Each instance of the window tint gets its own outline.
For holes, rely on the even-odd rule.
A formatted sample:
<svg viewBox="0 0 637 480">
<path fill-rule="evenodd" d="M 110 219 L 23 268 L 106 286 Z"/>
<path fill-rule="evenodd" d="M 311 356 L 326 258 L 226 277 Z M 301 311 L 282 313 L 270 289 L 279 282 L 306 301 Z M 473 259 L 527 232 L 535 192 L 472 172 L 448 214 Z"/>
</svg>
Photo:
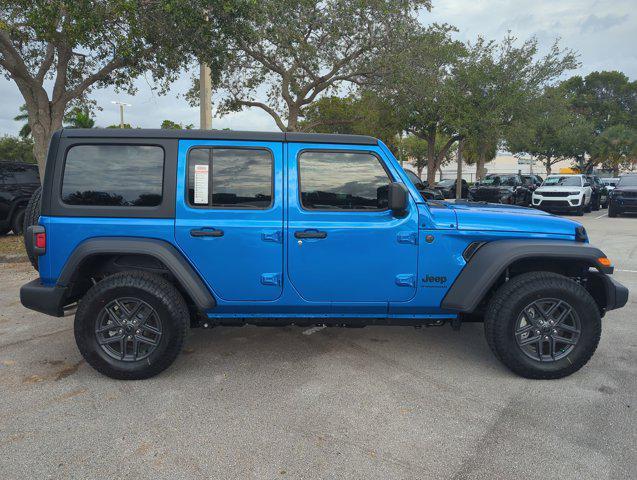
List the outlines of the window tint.
<svg viewBox="0 0 637 480">
<path fill-rule="evenodd" d="M 62 190 L 62 199 L 65 203 L 73 205 L 113 206 L 158 206 L 162 199 L 164 153 L 162 147 L 135 145 L 79 145 L 71 148 L 67 153 Z"/>
<path fill-rule="evenodd" d="M 213 208 L 243 208 L 264 209 L 269 207 L 272 202 L 272 191 L 273 159 L 271 153 L 265 150 L 251 149 L 221 148 L 195 148 L 190 151 L 188 162 L 188 199 L 190 204 L 195 206 Z"/>
<path fill-rule="evenodd" d="M 307 209 L 349 209 L 384 210 L 388 208 L 388 186 L 391 181 L 377 157 L 369 153 L 325 152 L 306 152 L 301 154 L 299 161 L 301 198 L 302 204 Z"/>
</svg>

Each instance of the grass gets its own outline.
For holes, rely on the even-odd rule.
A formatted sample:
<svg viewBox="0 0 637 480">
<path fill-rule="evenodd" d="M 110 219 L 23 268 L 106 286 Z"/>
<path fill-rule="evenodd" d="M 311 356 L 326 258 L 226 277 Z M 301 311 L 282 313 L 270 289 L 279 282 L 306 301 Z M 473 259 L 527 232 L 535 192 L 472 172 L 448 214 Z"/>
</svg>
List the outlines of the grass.
<svg viewBox="0 0 637 480">
<path fill-rule="evenodd" d="M 7 255 L 26 255 L 23 242 L 23 237 L 20 235 L 5 235 L 0 237 L 0 256 Z"/>
</svg>

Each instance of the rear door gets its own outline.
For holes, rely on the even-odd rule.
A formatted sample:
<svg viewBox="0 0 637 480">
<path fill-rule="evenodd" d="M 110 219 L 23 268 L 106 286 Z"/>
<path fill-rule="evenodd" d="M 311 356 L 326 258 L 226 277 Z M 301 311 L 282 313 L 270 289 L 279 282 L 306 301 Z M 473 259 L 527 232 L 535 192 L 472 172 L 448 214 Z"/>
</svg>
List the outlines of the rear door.
<svg viewBox="0 0 637 480">
<path fill-rule="evenodd" d="M 418 212 L 414 200 L 410 197 L 408 211 L 401 217 L 394 216 L 387 206 L 387 189 L 390 182 L 399 181 L 390 164 L 386 163 L 380 150 L 372 147 L 320 145 L 289 143 L 288 147 L 288 274 L 292 284 L 305 300 L 320 302 L 332 302 L 333 311 L 343 311 L 344 304 L 349 304 L 352 312 L 386 313 L 388 301 L 403 302 L 414 297 L 417 286 L 417 253 Z"/>
<path fill-rule="evenodd" d="M 176 220 L 175 234 L 177 243 L 217 296 L 227 301 L 265 301 L 278 299 L 282 292 L 283 245 L 283 209 L 282 142 L 258 142 L 183 140 L 179 144 Z"/>
</svg>

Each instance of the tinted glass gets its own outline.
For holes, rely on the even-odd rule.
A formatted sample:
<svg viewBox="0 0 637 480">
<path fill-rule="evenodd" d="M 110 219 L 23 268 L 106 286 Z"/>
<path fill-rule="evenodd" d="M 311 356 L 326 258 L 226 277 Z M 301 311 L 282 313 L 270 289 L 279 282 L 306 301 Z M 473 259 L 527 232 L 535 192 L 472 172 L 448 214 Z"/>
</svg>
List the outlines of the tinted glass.
<svg viewBox="0 0 637 480">
<path fill-rule="evenodd" d="M 503 185 L 510 186 L 514 186 L 518 184 L 519 183 L 518 178 L 517 176 L 505 176 L 501 177 L 501 184 Z"/>
<path fill-rule="evenodd" d="M 207 148 L 197 148 L 190 151 L 189 155 L 188 182 L 188 194 L 190 205 L 212 208 L 248 208 L 261 209 L 268 208 L 272 202 L 272 183 L 273 159 L 270 151 L 253 149 Z"/>
<path fill-rule="evenodd" d="M 618 187 L 623 187 L 630 186 L 632 187 L 637 186 L 637 175 L 629 175 L 631 176 L 626 176 L 620 177 L 619 181 L 617 184 Z"/>
<path fill-rule="evenodd" d="M 306 152 L 301 155 L 299 160 L 300 176 L 301 200 L 304 207 L 310 209 L 345 210 L 384 210 L 388 208 L 388 186 L 391 181 L 377 157 L 368 153 L 326 152 Z"/>
<path fill-rule="evenodd" d="M 413 172 L 409 170 L 405 170 L 405 172 L 410 180 L 413 184 L 414 186 L 419 187 L 424 187 L 422 180 Z"/>
<path fill-rule="evenodd" d="M 8 185 L 13 184 L 34 184 L 39 183 L 39 173 L 36 165 L 29 165 L 7 162 L 3 162 L 0 166 L 0 183 L 4 183 Z"/>
<path fill-rule="evenodd" d="M 157 206 L 161 203 L 162 195 L 164 153 L 162 147 L 135 145 L 79 145 L 71 148 L 67 153 L 62 190 L 62 199 L 65 203 L 73 205 L 113 206 Z"/>
<path fill-rule="evenodd" d="M 577 186 L 579 187 L 583 185 L 581 177 L 577 176 L 555 176 L 553 177 L 549 177 L 543 182 L 543 186 Z"/>
</svg>

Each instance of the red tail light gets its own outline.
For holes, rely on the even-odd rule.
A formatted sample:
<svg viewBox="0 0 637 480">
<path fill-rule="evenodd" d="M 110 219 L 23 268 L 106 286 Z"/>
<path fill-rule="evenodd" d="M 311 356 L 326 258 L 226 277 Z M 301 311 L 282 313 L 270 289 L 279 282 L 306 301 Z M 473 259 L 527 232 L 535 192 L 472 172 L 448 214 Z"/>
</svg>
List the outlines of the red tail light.
<svg viewBox="0 0 637 480">
<path fill-rule="evenodd" d="M 45 249 L 46 247 L 46 233 L 36 233 L 35 236 L 35 247 L 39 249 Z"/>
</svg>

